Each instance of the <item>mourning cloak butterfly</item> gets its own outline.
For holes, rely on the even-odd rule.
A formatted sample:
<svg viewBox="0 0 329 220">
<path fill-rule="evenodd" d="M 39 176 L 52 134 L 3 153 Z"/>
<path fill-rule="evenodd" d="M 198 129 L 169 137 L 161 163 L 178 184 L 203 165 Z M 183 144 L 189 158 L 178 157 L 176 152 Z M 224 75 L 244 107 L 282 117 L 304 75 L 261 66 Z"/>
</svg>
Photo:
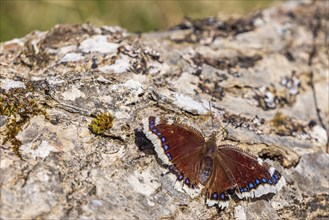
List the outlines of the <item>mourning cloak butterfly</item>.
<svg viewBox="0 0 329 220">
<path fill-rule="evenodd" d="M 143 120 L 143 131 L 146 137 L 151 141 L 155 148 L 156 153 L 163 163 L 168 165 L 170 170 L 178 177 L 174 188 L 187 192 L 193 198 L 202 193 L 206 195 L 206 204 L 209 206 L 217 205 L 221 209 L 228 207 L 229 199 L 236 196 L 240 199 L 249 198 L 257 198 L 270 193 L 275 193 L 281 189 L 285 184 L 285 180 L 278 171 L 260 159 L 234 146 L 228 145 L 221 145 L 217 146 L 213 135 L 207 142 L 198 130 L 190 126 L 156 117 L 150 117 Z"/>
</svg>

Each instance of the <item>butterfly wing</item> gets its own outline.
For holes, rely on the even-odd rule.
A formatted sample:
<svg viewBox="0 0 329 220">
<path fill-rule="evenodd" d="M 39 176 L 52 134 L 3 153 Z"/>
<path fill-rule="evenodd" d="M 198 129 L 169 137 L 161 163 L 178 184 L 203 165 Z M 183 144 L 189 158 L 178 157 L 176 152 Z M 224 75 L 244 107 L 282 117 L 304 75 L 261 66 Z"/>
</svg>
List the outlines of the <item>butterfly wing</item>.
<svg viewBox="0 0 329 220">
<path fill-rule="evenodd" d="M 213 156 L 213 165 L 214 163 L 212 174 L 207 184 L 208 204 L 210 206 L 218 203 L 218 206 L 223 207 L 227 206 L 228 204 L 229 197 L 235 194 L 241 199 L 250 197 L 251 198 L 258 197 L 270 193 L 276 193 L 276 191 L 280 190 L 285 183 L 284 179 L 275 169 L 256 157 L 236 147 L 228 145 L 220 145 Z"/>
<path fill-rule="evenodd" d="M 173 122 L 166 121 L 168 120 L 151 117 L 149 119 L 143 122 L 145 135 L 150 139 L 154 146 L 158 156 L 162 161 L 164 163 L 168 165 L 174 165 L 175 169 L 179 172 L 178 177 L 179 180 L 185 180 L 184 182 L 188 185 L 197 185 L 198 177 L 198 171 L 200 170 L 201 162 L 198 158 L 202 157 L 205 141 L 200 132 L 193 128 L 186 125 Z"/>
</svg>

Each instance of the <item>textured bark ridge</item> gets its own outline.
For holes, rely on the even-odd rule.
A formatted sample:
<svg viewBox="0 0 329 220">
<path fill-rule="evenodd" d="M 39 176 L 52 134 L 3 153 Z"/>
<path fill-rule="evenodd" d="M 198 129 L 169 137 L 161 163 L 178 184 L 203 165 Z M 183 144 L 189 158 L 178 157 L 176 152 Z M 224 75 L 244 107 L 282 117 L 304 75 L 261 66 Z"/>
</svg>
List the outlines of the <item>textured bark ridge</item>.
<svg viewBox="0 0 329 220">
<path fill-rule="evenodd" d="M 20 39 L 15 39 L 1 44 L 0 107 L 1 179 L 1 218 L 29 219 L 33 218 L 60 219 L 74 218 L 85 219 L 155 219 L 166 218 L 189 219 L 261 219 L 294 219 L 329 218 L 329 178 L 328 173 L 329 155 L 326 151 L 328 140 L 329 109 L 328 62 L 328 4 L 324 1 L 307 2 L 289 1 L 281 5 L 258 12 L 244 18 L 211 18 L 195 21 L 186 21 L 167 31 L 137 34 L 130 33 L 119 27 L 96 27 L 90 24 L 76 25 L 59 25 L 46 32 L 35 31 Z M 148 142 L 139 138 L 142 119 L 151 115 L 171 117 L 197 125 L 205 137 L 218 130 L 224 133 L 221 144 L 236 145 L 258 156 L 274 167 L 285 177 L 287 184 L 280 192 L 274 195 L 255 200 L 232 201 L 227 209 L 220 212 L 215 208 L 207 208 L 203 196 L 192 199 L 185 193 L 174 189 L 176 179 L 167 174 L 167 168 L 160 164 Z"/>
</svg>

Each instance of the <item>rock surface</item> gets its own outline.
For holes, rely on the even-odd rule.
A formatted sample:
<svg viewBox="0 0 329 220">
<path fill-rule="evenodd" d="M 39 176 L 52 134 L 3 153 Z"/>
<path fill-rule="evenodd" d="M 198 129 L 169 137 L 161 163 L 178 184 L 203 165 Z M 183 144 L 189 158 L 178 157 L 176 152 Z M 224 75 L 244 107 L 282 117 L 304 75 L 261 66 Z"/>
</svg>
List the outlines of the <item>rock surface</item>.
<svg viewBox="0 0 329 220">
<path fill-rule="evenodd" d="M 137 35 L 116 27 L 95 27 L 89 24 L 79 25 L 59 25 L 46 32 L 34 32 L 20 39 L 15 39 L 1 44 L 0 107 L 1 178 L 1 219 L 32 219 L 36 218 L 57 219 L 155 219 L 166 218 L 189 219 L 298 219 L 329 218 L 329 155 L 326 151 L 328 140 L 329 107 L 328 62 L 328 4 L 324 1 L 307 2 L 289 1 L 279 6 L 260 11 L 245 18 L 211 18 L 195 21 L 186 21 L 168 31 Z M 140 150 L 135 143 L 135 130 L 140 128 L 141 119 L 151 115 L 171 115 L 184 118 L 198 125 L 205 135 L 224 128 L 227 132 L 225 142 L 242 147 L 265 159 L 279 169 L 288 182 L 285 188 L 273 197 L 251 201 L 232 202 L 229 208 L 220 212 L 214 208 L 207 208 L 202 197 L 193 199 L 173 188 L 175 180 L 164 174 L 168 171 L 158 163 L 155 156 Z M 100 113 L 110 113 L 114 118 L 113 125 L 100 135 L 94 134 L 90 128 L 91 121 Z"/>
</svg>

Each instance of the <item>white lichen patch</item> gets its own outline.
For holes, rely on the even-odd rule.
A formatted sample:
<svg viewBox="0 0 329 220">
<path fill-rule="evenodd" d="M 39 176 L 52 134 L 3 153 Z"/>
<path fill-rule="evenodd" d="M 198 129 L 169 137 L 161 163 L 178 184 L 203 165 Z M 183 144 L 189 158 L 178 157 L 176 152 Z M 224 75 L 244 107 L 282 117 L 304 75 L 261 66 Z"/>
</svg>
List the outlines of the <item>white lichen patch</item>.
<svg viewBox="0 0 329 220">
<path fill-rule="evenodd" d="M 114 92 L 118 94 L 124 93 L 125 98 L 125 102 L 133 102 L 138 101 L 139 97 L 142 93 L 144 93 L 143 85 L 139 82 L 135 80 L 131 79 L 122 84 L 116 84 L 114 85 L 110 88 L 112 92 Z"/>
<path fill-rule="evenodd" d="M 131 118 L 131 114 L 130 116 L 127 112 L 122 111 L 118 111 L 114 113 L 114 117 L 117 119 L 130 119 Z"/>
<path fill-rule="evenodd" d="M 235 207 L 234 210 L 234 216 L 236 220 L 246 220 L 247 218 L 246 213 L 243 206 L 239 205 Z"/>
<path fill-rule="evenodd" d="M 195 100 L 191 97 L 180 93 L 175 93 L 174 96 L 174 104 L 178 107 L 186 111 L 194 113 L 202 114 L 206 114 L 209 112 L 208 108 L 205 107 L 204 104 Z"/>
<path fill-rule="evenodd" d="M 134 173 L 127 178 L 128 182 L 135 191 L 146 196 L 150 196 L 150 195 L 154 194 L 161 185 L 158 181 L 154 179 L 149 169 L 146 170 L 141 171 L 137 171 L 137 169 Z"/>
<path fill-rule="evenodd" d="M 103 35 L 97 35 L 83 41 L 80 46 L 79 49 L 86 53 L 95 52 L 110 54 L 114 54 L 116 53 L 119 46 L 120 45 L 116 43 L 112 43 L 108 42 L 107 36 Z"/>
<path fill-rule="evenodd" d="M 20 88 L 26 88 L 24 83 L 19 81 L 15 81 L 10 79 L 1 79 L 0 82 L 0 88 L 5 90 L 8 91 L 11 89 Z"/>
<path fill-rule="evenodd" d="M 65 62 L 74 62 L 79 61 L 85 58 L 81 55 L 83 54 L 77 53 L 68 53 L 66 54 L 65 54 L 63 58 L 60 61 L 60 63 Z"/>
<path fill-rule="evenodd" d="M 34 117 L 30 119 L 29 124 L 25 127 L 22 130 L 16 137 L 22 144 L 20 147 L 20 151 L 23 156 L 31 157 L 31 155 L 34 159 L 37 157 L 43 158 L 48 156 L 51 151 L 56 152 L 65 151 L 69 151 L 75 147 L 77 137 L 76 133 L 77 133 L 76 129 L 72 129 L 72 127 L 63 129 L 59 129 L 58 126 L 52 124 L 46 120 L 44 116 L 40 115 Z"/>
<path fill-rule="evenodd" d="M 50 76 L 50 77 L 46 79 L 49 84 L 51 85 L 55 85 L 64 83 L 65 81 L 56 77 L 52 76 Z"/>
<path fill-rule="evenodd" d="M 318 142 L 320 146 L 324 146 L 327 142 L 328 137 L 327 134 L 326 130 L 322 127 L 318 125 L 315 125 L 310 132 L 310 136 L 316 141 L 314 142 Z"/>
<path fill-rule="evenodd" d="M 21 153 L 24 155 L 30 154 L 33 159 L 40 158 L 44 159 L 45 158 L 52 152 L 57 152 L 56 148 L 51 145 L 48 141 L 44 140 L 43 140 L 39 143 L 30 142 L 21 146 L 20 149 Z"/>
<path fill-rule="evenodd" d="M 111 65 L 104 66 L 99 68 L 100 71 L 105 72 L 113 72 L 119 74 L 126 72 L 130 69 L 130 60 L 128 56 L 122 55 L 120 58 L 116 59 L 115 63 Z"/>
<path fill-rule="evenodd" d="M 122 86 L 127 88 L 136 92 L 138 96 L 139 95 L 142 94 L 144 91 L 143 87 L 141 83 L 132 79 L 129 80 L 123 84 L 122 85 Z"/>
<path fill-rule="evenodd" d="M 0 169 L 5 169 L 9 167 L 13 164 L 13 160 L 8 159 L 6 158 L 2 158 L 4 157 L 0 156 L 1 160 L 0 158 Z"/>
<path fill-rule="evenodd" d="M 72 87 L 71 89 L 62 93 L 62 95 L 64 99 L 65 100 L 74 101 L 76 99 L 81 97 L 84 98 L 86 97 L 85 94 L 75 87 Z"/>
<path fill-rule="evenodd" d="M 198 77 L 190 74 L 191 73 L 185 72 L 184 72 L 179 79 L 172 83 L 178 88 L 182 90 L 178 90 L 183 92 L 186 94 L 190 94 L 194 95 L 197 88 L 197 86 L 199 79 Z"/>
</svg>

